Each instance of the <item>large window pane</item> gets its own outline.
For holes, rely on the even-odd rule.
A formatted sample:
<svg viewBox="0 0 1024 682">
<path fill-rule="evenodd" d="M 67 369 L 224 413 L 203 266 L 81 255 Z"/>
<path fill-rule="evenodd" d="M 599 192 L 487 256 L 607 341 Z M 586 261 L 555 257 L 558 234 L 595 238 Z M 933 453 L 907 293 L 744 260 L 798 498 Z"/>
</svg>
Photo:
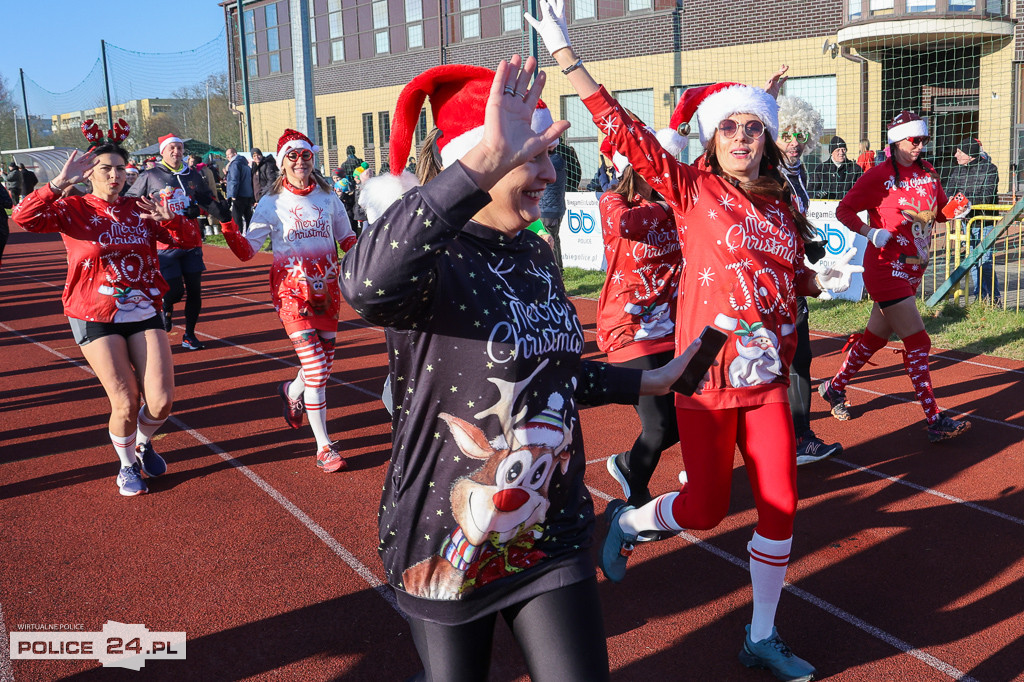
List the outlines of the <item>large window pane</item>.
<svg viewBox="0 0 1024 682">
<path fill-rule="evenodd" d="M 388 24 L 388 13 L 386 0 L 381 0 L 372 4 L 373 23 L 373 27 L 377 29 L 387 28 Z"/>
<path fill-rule="evenodd" d="M 332 117 L 326 117 L 326 126 L 327 146 L 330 148 L 337 148 L 336 121 L 336 117 L 330 116 Z"/>
<path fill-rule="evenodd" d="M 267 37 L 268 51 L 272 52 L 280 50 L 278 30 L 276 27 L 267 30 Z"/>
<path fill-rule="evenodd" d="M 411 24 L 407 26 L 407 32 L 408 46 L 410 49 L 415 48 L 419 48 L 423 46 L 423 30 L 422 25 L 417 23 L 418 24 Z"/>
<path fill-rule="evenodd" d="M 935 11 L 935 0 L 906 0 L 906 8 L 908 13 Z"/>
<path fill-rule="evenodd" d="M 280 58 L 280 53 L 276 53 L 269 55 L 270 71 L 272 73 L 276 73 L 281 71 Z"/>
<path fill-rule="evenodd" d="M 471 14 L 464 14 L 462 18 L 463 38 L 478 38 L 480 35 L 480 21 L 479 16 L 476 12 Z"/>
<path fill-rule="evenodd" d="M 331 38 L 340 38 L 344 36 L 342 17 L 342 12 L 337 12 L 329 15 L 329 29 Z"/>
<path fill-rule="evenodd" d="M 522 10 L 520 5 L 506 5 L 502 7 L 503 19 L 503 24 L 502 28 L 503 32 L 522 31 L 523 15 Z"/>
<path fill-rule="evenodd" d="M 596 0 L 574 0 L 573 5 L 573 16 L 574 20 L 593 18 L 596 16 Z"/>
<path fill-rule="evenodd" d="M 413 22 L 422 20 L 422 0 L 405 0 L 406 22 Z"/>
<path fill-rule="evenodd" d="M 265 6 L 266 27 L 276 26 L 278 24 L 277 11 L 277 7 L 276 3 L 272 3 Z"/>
<path fill-rule="evenodd" d="M 848 0 L 849 15 L 848 16 L 850 21 L 856 20 L 861 18 L 862 10 L 862 0 Z"/>
<path fill-rule="evenodd" d="M 654 103 L 653 89 L 644 89 L 640 90 L 617 91 L 612 94 L 622 106 L 633 113 L 648 125 L 653 121 Z"/>
<path fill-rule="evenodd" d="M 576 95 L 562 96 L 562 117 L 572 124 L 566 135 L 566 141 L 576 152 L 580 162 L 583 179 L 587 181 L 593 178 L 600 164 L 599 141 L 602 137 L 593 121 L 590 113 Z"/>
<path fill-rule="evenodd" d="M 341 11 L 342 7 L 342 0 L 328 0 L 328 12 L 334 12 Z"/>
<path fill-rule="evenodd" d="M 638 11 L 647 10 L 651 9 L 651 0 L 627 0 L 628 4 L 628 11 Z"/>
<path fill-rule="evenodd" d="M 379 121 L 380 141 L 381 145 L 385 145 L 389 143 L 390 139 L 390 112 L 387 111 L 379 112 Z"/>
<path fill-rule="evenodd" d="M 783 87 L 783 94 L 803 99 L 822 115 L 825 129 L 836 129 L 837 113 L 837 103 L 836 76 L 819 76 L 817 77 L 796 77 L 788 79 Z"/>
<path fill-rule="evenodd" d="M 243 12 L 243 23 L 245 32 L 249 33 L 255 31 L 254 10 L 248 10 Z"/>
<path fill-rule="evenodd" d="M 364 146 L 372 146 L 374 143 L 374 128 L 373 113 L 363 113 L 362 116 L 363 138 Z"/>
<path fill-rule="evenodd" d="M 343 40 L 335 40 L 331 42 L 332 61 L 343 61 L 345 57 L 344 54 L 344 44 Z"/>
<path fill-rule="evenodd" d="M 388 31 L 380 31 L 375 34 L 375 45 L 377 54 L 389 53 L 389 35 Z"/>
<path fill-rule="evenodd" d="M 472 10 L 479 9 L 479 0 L 460 0 L 460 7 L 461 11 L 467 11 Z"/>
<path fill-rule="evenodd" d="M 256 37 L 254 33 L 246 34 L 246 50 L 249 55 L 256 54 L 257 48 Z"/>
</svg>

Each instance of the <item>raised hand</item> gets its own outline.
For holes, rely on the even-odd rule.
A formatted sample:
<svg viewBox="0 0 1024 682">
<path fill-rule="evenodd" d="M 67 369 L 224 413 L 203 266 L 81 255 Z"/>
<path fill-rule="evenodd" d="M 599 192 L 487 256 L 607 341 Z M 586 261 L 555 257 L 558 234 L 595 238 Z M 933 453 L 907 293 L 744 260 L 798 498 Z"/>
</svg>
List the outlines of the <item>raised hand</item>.
<svg viewBox="0 0 1024 682">
<path fill-rule="evenodd" d="M 853 274 L 864 272 L 864 267 L 856 265 L 851 265 L 850 261 L 857 252 L 856 247 L 851 247 L 837 258 L 835 262 L 830 266 L 815 269 L 818 274 L 816 278 L 820 288 L 837 293 L 841 293 L 849 288 Z"/>
<path fill-rule="evenodd" d="M 565 12 L 564 0 L 538 0 L 541 14 L 540 21 L 528 12 L 524 12 L 524 17 L 533 29 L 541 36 L 546 48 L 552 56 L 559 50 L 570 46 L 571 44 L 568 34 Z"/>
<path fill-rule="evenodd" d="M 155 202 L 148 198 L 144 197 L 139 197 L 137 203 L 138 207 L 143 211 L 139 214 L 141 218 L 153 220 L 159 222 L 168 222 L 174 218 L 175 214 L 170 211 L 165 204 Z"/>
<path fill-rule="evenodd" d="M 51 181 L 54 186 L 63 189 L 68 186 L 83 182 L 91 175 L 95 161 L 95 156 L 91 153 L 86 153 L 80 156 L 78 150 L 73 150 L 62 168 L 60 173 Z"/>
<path fill-rule="evenodd" d="M 782 64 L 779 70 L 768 79 L 764 87 L 765 91 L 772 97 L 777 99 L 781 91 L 782 86 L 789 77 L 784 75 L 789 69 L 789 65 Z"/>
</svg>

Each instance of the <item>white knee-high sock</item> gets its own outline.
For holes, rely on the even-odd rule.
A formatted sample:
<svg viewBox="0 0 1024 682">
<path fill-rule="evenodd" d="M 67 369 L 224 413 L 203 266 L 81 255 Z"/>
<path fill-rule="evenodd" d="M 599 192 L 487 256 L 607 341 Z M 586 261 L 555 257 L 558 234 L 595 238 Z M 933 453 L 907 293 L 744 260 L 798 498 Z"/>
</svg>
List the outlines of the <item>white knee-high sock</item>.
<svg viewBox="0 0 1024 682">
<path fill-rule="evenodd" d="M 287 393 L 290 399 L 296 400 L 304 396 L 305 384 L 305 380 L 302 370 L 300 369 L 297 374 L 296 378 L 287 386 Z"/>
<path fill-rule="evenodd" d="M 750 635 L 751 641 L 758 642 L 771 636 L 777 607 L 781 594 L 789 561 L 792 542 L 792 537 L 781 541 L 769 540 L 755 532 L 748 546 L 753 594 L 753 611 Z"/>
<path fill-rule="evenodd" d="M 132 466 L 136 461 L 135 451 L 136 441 L 136 434 L 134 433 L 128 436 L 118 436 L 108 431 L 110 439 L 116 452 L 122 468 Z"/>
<path fill-rule="evenodd" d="M 659 496 L 639 508 L 627 511 L 620 515 L 618 521 L 621 528 L 626 535 L 636 535 L 642 531 L 656 530 L 661 531 L 680 531 L 684 529 L 676 523 L 672 513 L 672 506 L 679 493 L 674 492 Z"/>
<path fill-rule="evenodd" d="M 138 432 L 137 439 L 137 444 L 144 444 L 150 441 L 155 432 L 162 426 L 166 419 L 159 419 L 149 416 L 146 412 L 146 407 L 142 406 L 138 414 L 137 428 Z"/>
</svg>

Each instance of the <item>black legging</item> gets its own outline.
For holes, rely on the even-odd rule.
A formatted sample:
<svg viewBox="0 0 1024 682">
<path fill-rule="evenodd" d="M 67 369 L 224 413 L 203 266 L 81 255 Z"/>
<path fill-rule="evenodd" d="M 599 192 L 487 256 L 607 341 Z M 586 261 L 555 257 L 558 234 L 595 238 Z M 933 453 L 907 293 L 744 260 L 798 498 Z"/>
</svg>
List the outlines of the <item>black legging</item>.
<svg viewBox="0 0 1024 682">
<path fill-rule="evenodd" d="M 169 289 L 163 300 L 163 308 L 168 320 L 173 312 L 173 306 L 186 296 L 186 301 L 184 309 L 186 331 L 188 335 L 194 336 L 196 323 L 202 307 L 201 284 L 202 272 L 185 273 L 179 278 L 174 278 L 168 281 Z"/>
<path fill-rule="evenodd" d="M 596 579 L 592 577 L 584 581 L 544 593 L 526 601 L 506 608 L 500 612 L 520 646 L 533 682 L 599 682 L 610 679 L 606 639 Z M 497 612 L 477 620 L 454 626 L 409 618 L 414 642 L 425 669 L 412 679 L 428 682 L 475 682 L 488 679 L 494 630 Z"/>
<path fill-rule="evenodd" d="M 790 369 L 790 385 L 788 391 L 788 398 L 793 417 L 794 429 L 797 439 L 810 431 L 810 403 L 811 399 L 810 378 L 810 371 L 812 356 L 809 334 L 808 315 L 808 305 L 805 297 L 797 297 L 797 321 L 796 325 L 797 343 L 795 354 Z"/>
<path fill-rule="evenodd" d="M 663 396 L 641 396 L 636 406 L 642 429 L 640 434 L 627 454 L 624 463 L 629 470 L 630 504 L 637 502 L 644 503 L 650 496 L 648 485 L 663 452 L 679 442 L 679 434 L 674 403 L 674 392 Z M 667 351 L 657 354 L 639 357 L 628 361 L 615 364 L 622 367 L 645 370 L 658 368 L 670 361 L 674 356 L 674 352 Z"/>
</svg>

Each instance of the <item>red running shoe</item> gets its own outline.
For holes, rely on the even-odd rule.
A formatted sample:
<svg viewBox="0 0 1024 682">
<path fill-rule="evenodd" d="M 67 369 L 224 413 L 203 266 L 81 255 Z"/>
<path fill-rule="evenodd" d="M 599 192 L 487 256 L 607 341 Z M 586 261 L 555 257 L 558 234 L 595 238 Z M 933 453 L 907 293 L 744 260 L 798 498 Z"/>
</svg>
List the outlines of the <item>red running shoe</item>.
<svg viewBox="0 0 1024 682">
<path fill-rule="evenodd" d="M 303 421 L 303 415 L 305 411 L 305 407 L 302 397 L 294 400 L 290 398 L 287 391 L 290 381 L 283 381 L 278 388 L 278 392 L 284 403 L 283 410 L 283 415 L 284 419 L 289 426 L 294 429 L 301 428 Z"/>
<path fill-rule="evenodd" d="M 317 454 L 317 466 L 321 468 L 325 473 L 332 473 L 341 470 L 347 469 L 347 462 L 334 448 L 334 444 L 332 443 L 322 447 Z"/>
</svg>

